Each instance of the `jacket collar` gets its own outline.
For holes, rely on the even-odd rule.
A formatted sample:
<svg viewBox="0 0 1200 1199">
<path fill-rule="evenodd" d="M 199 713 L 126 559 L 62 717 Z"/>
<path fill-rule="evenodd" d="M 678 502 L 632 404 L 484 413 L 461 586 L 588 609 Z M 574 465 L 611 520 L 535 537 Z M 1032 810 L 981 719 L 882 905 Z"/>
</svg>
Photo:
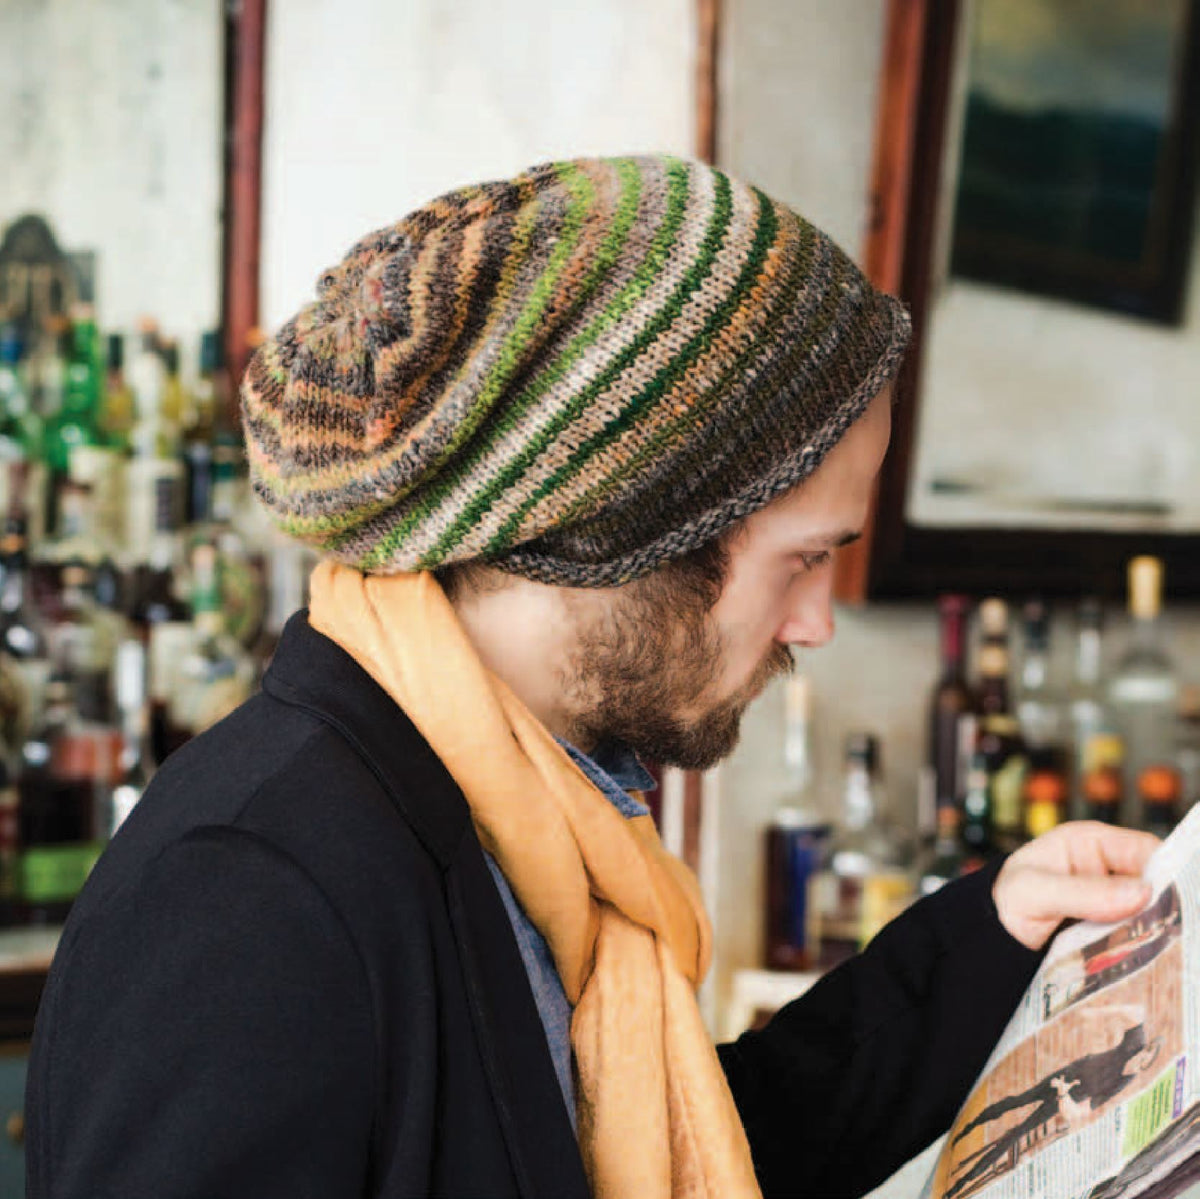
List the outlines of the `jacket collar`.
<svg viewBox="0 0 1200 1199">
<path fill-rule="evenodd" d="M 309 625 L 305 610 L 290 617 L 262 683 L 264 692 L 278 700 L 304 709 L 335 729 L 354 747 L 388 792 L 399 812 L 446 875 L 446 895 L 482 1056 L 519 1187 L 524 1195 L 587 1199 L 589 1188 L 526 972 L 509 919 L 472 830 L 469 807 L 457 784 L 405 713 L 348 653 Z"/>
<path fill-rule="evenodd" d="M 415 833 L 443 870 L 447 868 L 470 822 L 468 805 L 454 779 L 402 709 L 344 649 L 309 625 L 305 609 L 289 618 L 263 681 L 263 690 L 281 701 L 305 709 L 340 732 L 372 768 Z M 395 785 L 402 778 L 406 786 Z"/>
</svg>

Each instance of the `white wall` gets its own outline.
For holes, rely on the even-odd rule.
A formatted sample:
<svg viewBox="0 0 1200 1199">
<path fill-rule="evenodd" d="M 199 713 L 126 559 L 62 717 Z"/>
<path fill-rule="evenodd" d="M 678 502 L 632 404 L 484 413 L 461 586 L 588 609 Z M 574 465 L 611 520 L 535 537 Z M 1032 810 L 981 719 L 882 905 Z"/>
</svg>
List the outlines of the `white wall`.
<svg viewBox="0 0 1200 1199">
<path fill-rule="evenodd" d="M 358 238 L 460 184 L 507 176 L 544 159 L 655 150 L 691 155 L 694 151 L 693 69 L 696 33 L 692 0 L 453 0 L 340 0 L 290 0 L 269 6 L 262 263 L 264 324 L 275 326 L 313 296 L 316 277 L 341 258 Z"/>
<path fill-rule="evenodd" d="M 720 144 L 720 164 L 755 181 L 833 234 L 853 254 L 857 254 L 864 225 L 883 27 L 883 0 L 862 0 L 836 5 L 817 0 L 727 0 Z M 885 787 L 893 812 L 910 828 L 914 825 L 917 778 L 925 753 L 927 702 L 938 671 L 938 630 L 932 603 L 839 609 L 835 640 L 822 650 L 797 654 L 799 665 L 813 680 L 819 798 L 826 815 L 836 816 L 841 752 L 847 732 L 872 731 L 882 738 Z M 719 1029 L 733 970 L 762 965 L 762 834 L 787 787 L 782 761 L 783 689 L 776 683 L 747 712 L 740 747 L 720 769 L 721 872 L 715 913 L 715 996 Z M 1015 317 L 992 322 L 985 335 L 946 350 L 958 363 L 964 386 L 986 387 L 988 370 L 1023 354 L 1028 332 Z M 1200 612 L 1193 608 L 1171 612 L 1175 650 L 1185 682 L 1200 682 Z M 1054 623 L 1054 649 L 1059 677 L 1070 673 L 1071 622 L 1064 612 Z M 972 429 L 953 411 L 953 396 L 947 396 L 948 443 L 959 448 L 975 441 Z M 1123 620 L 1116 619 L 1108 638 L 1108 653 L 1115 658 L 1125 639 Z M 1045 382 L 1037 402 L 1049 411 L 1058 389 Z M 1116 435 L 1128 430 L 1128 415 L 1112 420 Z M 1087 363 L 1069 362 L 1062 369 L 1089 370 Z"/>
<path fill-rule="evenodd" d="M 142 314 L 152 315 L 194 355 L 199 333 L 217 325 L 219 304 L 222 149 L 222 4 L 213 0 L 1 0 L 0 17 L 0 228 L 30 210 L 47 216 L 64 249 L 97 251 L 97 314 L 104 330 L 130 330 Z"/>
</svg>

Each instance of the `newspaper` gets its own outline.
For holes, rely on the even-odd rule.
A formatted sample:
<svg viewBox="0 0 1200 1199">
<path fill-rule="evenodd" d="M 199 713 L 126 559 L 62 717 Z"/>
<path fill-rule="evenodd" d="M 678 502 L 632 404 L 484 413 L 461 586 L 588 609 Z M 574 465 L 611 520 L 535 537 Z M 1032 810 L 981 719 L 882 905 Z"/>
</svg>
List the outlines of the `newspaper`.
<svg viewBox="0 0 1200 1199">
<path fill-rule="evenodd" d="M 1200 1176 L 1200 807 L 1196 807 L 1152 857 L 1144 876 L 1152 886 L 1152 901 L 1139 915 L 1117 925 L 1075 924 L 1059 934 L 950 1131 L 922 1196 L 928 1199 L 1106 1199 L 1178 1196 Z"/>
</svg>

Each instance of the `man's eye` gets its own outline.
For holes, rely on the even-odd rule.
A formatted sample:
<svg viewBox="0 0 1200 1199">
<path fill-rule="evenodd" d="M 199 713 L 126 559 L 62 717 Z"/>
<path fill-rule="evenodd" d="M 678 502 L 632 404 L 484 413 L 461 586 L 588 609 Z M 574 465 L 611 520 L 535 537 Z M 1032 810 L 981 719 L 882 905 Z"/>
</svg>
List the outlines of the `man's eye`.
<svg viewBox="0 0 1200 1199">
<path fill-rule="evenodd" d="M 810 571 L 818 569 L 828 564 L 832 559 L 832 552 L 827 550 L 815 553 L 801 553 L 799 557 L 805 569 Z"/>
</svg>

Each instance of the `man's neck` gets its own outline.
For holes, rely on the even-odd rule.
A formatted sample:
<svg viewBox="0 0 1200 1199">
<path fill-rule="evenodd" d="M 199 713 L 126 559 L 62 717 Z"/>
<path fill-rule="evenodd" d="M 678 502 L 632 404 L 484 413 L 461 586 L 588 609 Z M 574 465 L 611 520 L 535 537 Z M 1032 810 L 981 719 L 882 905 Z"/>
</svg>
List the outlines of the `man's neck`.
<svg viewBox="0 0 1200 1199">
<path fill-rule="evenodd" d="M 513 576 L 496 588 L 465 587 L 451 599 L 460 623 L 485 666 L 505 683 L 552 734 L 576 745 L 582 752 L 588 753 L 592 747 L 579 744 L 566 689 L 567 670 L 575 635 L 561 589 Z"/>
</svg>

